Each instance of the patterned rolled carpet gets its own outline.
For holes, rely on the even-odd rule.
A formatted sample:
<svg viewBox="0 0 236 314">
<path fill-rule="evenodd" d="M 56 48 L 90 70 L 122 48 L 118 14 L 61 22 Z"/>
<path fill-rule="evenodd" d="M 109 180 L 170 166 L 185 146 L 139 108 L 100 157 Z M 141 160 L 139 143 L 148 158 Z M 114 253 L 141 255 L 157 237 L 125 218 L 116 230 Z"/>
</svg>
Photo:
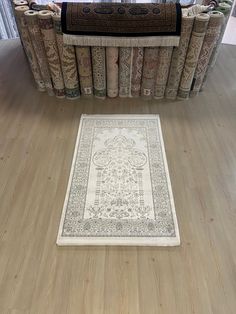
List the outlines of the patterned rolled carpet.
<svg viewBox="0 0 236 314">
<path fill-rule="evenodd" d="M 210 15 L 208 26 L 202 47 L 199 57 L 197 65 L 192 84 L 191 89 L 191 94 L 189 95 L 193 96 L 197 95 L 202 85 L 203 81 L 211 55 L 218 38 L 219 37 L 221 28 L 224 20 L 224 16 L 222 12 L 213 11 L 209 13 Z"/>
<path fill-rule="evenodd" d="M 40 11 L 38 16 L 39 18 L 39 23 L 42 35 L 46 53 L 50 71 L 53 84 L 54 90 L 56 97 L 61 98 L 65 97 L 65 93 L 64 82 L 60 63 L 58 50 L 56 40 L 52 18 L 53 12 L 48 10 L 42 10 L 44 11 Z"/>
<path fill-rule="evenodd" d="M 200 53 L 204 39 L 205 34 L 206 32 L 209 19 L 209 14 L 201 13 L 196 16 L 190 41 L 188 49 L 184 67 L 182 75 L 178 92 L 178 99 L 188 99 L 190 91 L 195 71 Z"/>
<path fill-rule="evenodd" d="M 136 97 L 140 96 L 141 86 L 142 72 L 143 64 L 144 48 L 140 47 L 134 47 L 133 50 L 133 60 L 132 64 L 131 83 L 131 95 L 132 97 Z"/>
<path fill-rule="evenodd" d="M 77 67 L 76 61 L 75 50 L 73 46 L 63 44 L 61 26 L 61 18 L 59 14 L 54 14 L 53 16 L 54 26 L 56 37 L 57 45 L 59 53 L 61 64 L 64 81 L 65 87 L 65 93 L 67 98 L 70 99 L 75 99 L 79 98 L 80 94 L 79 84 L 78 80 Z"/>
<path fill-rule="evenodd" d="M 164 4 L 156 3 L 69 3 L 64 2 L 62 5 L 62 30 L 64 34 L 64 39 L 66 43 L 77 45 L 85 45 L 121 47 L 129 47 L 160 46 L 158 45 L 173 46 L 178 45 L 181 27 L 181 7 L 179 3 L 166 3 Z"/>
<path fill-rule="evenodd" d="M 179 3 L 160 4 L 156 3 L 102 3 L 69 3 L 63 2 L 62 7 L 62 29 L 63 33 L 81 35 L 93 35 L 124 36 L 142 36 L 165 35 L 180 35 L 181 23 L 181 7 Z"/>
<path fill-rule="evenodd" d="M 40 69 L 34 49 L 32 43 L 29 32 L 27 26 L 25 22 L 24 12 L 28 11 L 30 7 L 26 6 L 18 6 L 16 7 L 15 8 L 15 13 L 16 19 L 21 36 L 22 43 L 24 47 L 26 54 L 28 58 L 32 73 L 34 77 L 37 87 L 38 91 L 45 91 L 45 86 Z"/>
<path fill-rule="evenodd" d="M 107 95 L 112 98 L 117 97 L 119 92 L 119 68 L 118 64 L 119 60 L 119 49 L 116 47 L 107 47 L 106 50 L 106 56 L 107 76 Z"/>
<path fill-rule="evenodd" d="M 105 48 L 103 47 L 91 47 L 92 59 L 93 77 L 94 89 L 94 93 L 95 97 L 102 99 L 106 98 L 106 57 Z"/>
<path fill-rule="evenodd" d="M 223 1 L 225 2 L 220 3 L 218 7 L 215 8 L 215 10 L 223 13 L 224 15 L 224 20 L 223 24 L 221 28 L 220 34 L 214 47 L 211 55 L 203 81 L 201 88 L 201 89 L 205 87 L 204 86 L 206 82 L 206 80 L 209 74 L 215 65 L 220 48 L 224 33 L 227 25 L 228 19 L 229 19 L 232 6 L 232 3 Z"/>
<path fill-rule="evenodd" d="M 119 96 L 122 97 L 129 97 L 131 92 L 131 79 L 132 59 L 132 48 L 120 48 L 119 51 Z"/>
<path fill-rule="evenodd" d="M 38 12 L 31 10 L 29 10 L 24 13 L 24 17 L 25 19 L 32 44 L 37 60 L 45 87 L 47 91 L 50 96 L 53 96 L 54 94 L 49 67 L 42 36 L 39 24 L 38 13 Z"/>
<path fill-rule="evenodd" d="M 161 47 L 159 48 L 158 59 L 157 70 L 155 86 L 154 91 L 154 98 L 156 99 L 160 99 L 164 98 L 167 80 L 168 78 L 169 70 L 171 59 L 173 48 L 174 47 Z"/>
<path fill-rule="evenodd" d="M 91 56 L 90 47 L 75 47 L 77 60 L 78 69 L 79 77 L 80 84 L 81 94 L 85 96 L 89 96 L 93 94 L 93 86 L 92 71 Z"/>
<path fill-rule="evenodd" d="M 117 245 L 172 246 L 180 244 L 179 232 L 167 163 L 161 129 L 159 115 L 83 115 L 80 122 L 66 195 L 57 240 L 57 245 Z"/>
<path fill-rule="evenodd" d="M 144 52 L 144 56 L 143 73 L 142 78 L 141 93 L 142 97 L 147 99 L 151 99 L 154 93 L 154 87 L 156 76 L 157 71 L 158 55 L 158 49 L 160 48 L 153 48 L 149 47 L 151 48 L 145 48 Z"/>
<path fill-rule="evenodd" d="M 186 56 L 191 34 L 192 29 L 195 17 L 193 16 L 183 16 L 182 18 L 182 22 L 180 42 L 179 47 L 174 47 L 172 57 L 169 74 L 167 85 L 165 92 L 165 97 L 168 99 L 174 99 L 176 98 L 182 73 L 184 66 Z"/>
</svg>

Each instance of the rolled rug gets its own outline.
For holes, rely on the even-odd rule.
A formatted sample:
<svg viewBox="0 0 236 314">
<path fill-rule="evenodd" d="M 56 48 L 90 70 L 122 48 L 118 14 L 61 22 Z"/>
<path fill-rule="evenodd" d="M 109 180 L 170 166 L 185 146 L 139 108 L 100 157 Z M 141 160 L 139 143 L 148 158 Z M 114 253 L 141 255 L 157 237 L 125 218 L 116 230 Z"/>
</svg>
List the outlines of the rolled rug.
<svg viewBox="0 0 236 314">
<path fill-rule="evenodd" d="M 65 88 L 65 94 L 67 99 L 71 99 L 73 100 L 79 98 L 80 94 L 78 78 L 77 69 L 76 59 L 75 54 L 75 50 L 73 46 L 65 45 L 63 44 L 61 28 L 61 19 L 60 15 L 56 14 L 53 15 L 54 29 L 55 29 L 57 45 L 61 62 L 61 66 L 64 80 Z"/>
<path fill-rule="evenodd" d="M 28 2 L 30 9 L 34 9 L 31 7 L 35 4 L 37 4 L 37 0 L 28 0 Z M 44 7 L 44 9 L 45 9 L 45 8 Z"/>
<path fill-rule="evenodd" d="M 136 97 L 140 96 L 141 90 L 141 82 L 142 74 L 143 62 L 144 52 L 144 48 L 140 47 L 134 47 L 133 50 L 133 58 L 131 74 L 131 95 L 132 97 Z"/>
<path fill-rule="evenodd" d="M 13 0 L 13 4 L 16 6 L 20 6 L 27 5 L 28 7 L 28 1 L 24 0 Z"/>
<path fill-rule="evenodd" d="M 222 6 L 220 6 L 216 7 L 215 10 L 216 11 L 222 12 L 224 15 L 224 19 L 223 24 L 221 28 L 221 30 L 215 45 L 212 52 L 207 68 L 203 81 L 202 85 L 200 89 L 201 91 L 204 87 L 206 82 L 207 75 L 208 76 L 212 69 L 215 65 L 219 52 L 221 44 L 224 34 L 227 24 L 228 20 L 230 16 L 231 9 L 231 5 L 225 2 L 221 2 L 223 3 L 218 4 Z"/>
<path fill-rule="evenodd" d="M 107 95 L 112 98 L 117 97 L 119 92 L 119 88 L 118 84 L 119 78 L 119 68 L 118 64 L 119 60 L 119 48 L 115 47 L 107 47 L 106 50 L 106 59 L 107 79 Z"/>
<path fill-rule="evenodd" d="M 79 76 L 80 87 L 81 93 L 84 96 L 92 96 L 93 94 L 93 88 L 92 71 L 91 56 L 90 47 L 75 47 Z"/>
<path fill-rule="evenodd" d="M 224 34 L 230 14 L 232 6 L 232 5 L 229 4 L 225 2 L 221 2 L 218 7 L 215 8 L 215 11 L 218 11 L 223 13 L 225 17 L 225 19 L 222 26 L 221 31 L 218 38 L 217 42 L 213 51 L 211 60 L 210 61 L 210 66 L 213 67 L 215 66 L 216 60 L 218 56 L 219 50 Z"/>
<path fill-rule="evenodd" d="M 131 96 L 131 79 L 132 59 L 132 48 L 125 47 L 121 47 L 119 50 L 119 97 L 127 97 Z"/>
<path fill-rule="evenodd" d="M 91 47 L 92 59 L 93 76 L 94 90 L 94 96 L 101 99 L 105 99 L 106 95 L 106 60 L 105 47 Z"/>
<path fill-rule="evenodd" d="M 220 1 L 218 0 L 203 0 L 202 3 L 204 5 L 208 5 L 212 7 L 210 8 L 214 8 L 213 9 L 217 6 Z"/>
<path fill-rule="evenodd" d="M 54 95 L 53 87 L 52 85 L 51 76 L 48 63 L 47 58 L 43 41 L 39 25 L 38 14 L 38 12 L 31 10 L 27 10 L 29 11 L 24 12 L 24 15 L 27 26 L 30 36 L 32 43 L 37 59 L 41 74 L 47 91 L 50 96 Z"/>
<path fill-rule="evenodd" d="M 219 5 L 214 9 L 217 11 L 219 11 L 226 15 L 228 15 L 229 11 L 231 11 L 232 4 L 231 4 L 226 1 L 219 3 Z"/>
<path fill-rule="evenodd" d="M 164 98 L 167 80 L 168 78 L 169 71 L 173 47 L 159 47 L 158 60 L 157 67 L 156 80 L 154 90 L 154 98 L 156 99 L 160 99 Z"/>
<path fill-rule="evenodd" d="M 141 96 L 146 99 L 151 99 L 154 93 L 154 87 L 156 76 L 157 69 L 158 55 L 158 49 L 160 48 L 153 48 L 149 47 L 151 48 L 146 48 L 145 47 L 144 52 L 143 71 L 142 76 L 141 92 Z"/>
<path fill-rule="evenodd" d="M 204 12 L 208 12 L 210 10 L 210 6 L 208 5 L 204 5 L 196 4 L 194 5 L 193 5 L 187 8 L 182 9 L 182 16 L 195 16 L 200 13 Z"/>
<path fill-rule="evenodd" d="M 172 55 L 170 68 L 169 73 L 167 84 L 165 92 L 165 97 L 168 99 L 175 99 L 177 95 L 179 85 L 181 76 L 183 70 L 188 47 L 191 35 L 193 25 L 195 17 L 193 16 L 185 16 L 183 17 L 182 18 L 182 25 L 181 32 L 180 43 L 179 47 L 175 47 L 174 46 Z"/>
<path fill-rule="evenodd" d="M 31 9 L 37 11 L 45 10 L 49 10 L 57 14 L 61 14 L 61 7 L 57 4 L 53 2 L 47 2 L 47 4 L 39 4 L 38 5 L 37 0 L 28 0 L 30 8 Z"/>
<path fill-rule="evenodd" d="M 234 2 L 233 0 L 221 0 L 218 2 L 222 3 L 226 3 L 229 4 L 232 8 L 232 6 Z"/>
<path fill-rule="evenodd" d="M 63 77 L 61 68 L 59 55 L 56 40 L 52 18 L 53 12 L 48 10 L 39 11 L 38 18 L 39 16 L 39 23 L 42 35 L 46 53 L 50 71 L 56 97 L 61 98 L 65 98 L 65 90 Z"/>
<path fill-rule="evenodd" d="M 28 0 L 29 6 L 31 10 L 41 11 L 42 10 L 48 10 L 48 5 L 43 4 L 39 4 L 38 5 L 37 0 Z"/>
<path fill-rule="evenodd" d="M 27 26 L 25 22 L 24 13 L 25 12 L 29 10 L 29 6 L 16 6 L 15 9 L 15 15 L 17 22 L 19 29 L 20 27 L 20 32 L 22 43 L 24 47 L 30 66 L 32 73 L 36 83 L 37 89 L 40 91 L 46 91 L 45 86 L 40 70 L 37 59 L 31 40 L 29 32 Z"/>
<path fill-rule="evenodd" d="M 209 14 L 201 13 L 196 16 L 190 41 L 186 57 L 185 63 L 180 82 L 178 93 L 178 99 L 188 99 L 190 91 L 193 78 L 197 64 L 199 56 L 201 50 L 209 19 Z"/>
<path fill-rule="evenodd" d="M 64 42 L 78 46 L 95 46 L 118 47 L 123 47 L 164 46 L 174 46 L 178 45 L 181 26 L 181 5 L 178 3 L 114 3 L 113 1 L 108 3 L 88 2 L 73 3 L 65 2 L 62 3 L 62 25 Z"/>
<path fill-rule="evenodd" d="M 193 96 L 197 95 L 200 90 L 203 80 L 212 52 L 220 33 L 221 27 L 224 21 L 224 17 L 223 13 L 215 11 L 213 11 L 209 13 L 210 17 L 206 33 L 202 47 L 199 57 L 196 69 L 194 76 L 190 95 Z"/>
</svg>

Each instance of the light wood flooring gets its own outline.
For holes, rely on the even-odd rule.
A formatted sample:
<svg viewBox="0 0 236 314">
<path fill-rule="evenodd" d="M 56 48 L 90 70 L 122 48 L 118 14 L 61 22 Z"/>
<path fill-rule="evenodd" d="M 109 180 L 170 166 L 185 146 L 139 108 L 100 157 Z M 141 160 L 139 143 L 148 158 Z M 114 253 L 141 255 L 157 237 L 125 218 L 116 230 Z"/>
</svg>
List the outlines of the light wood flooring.
<svg viewBox="0 0 236 314">
<path fill-rule="evenodd" d="M 165 102 L 155 101 L 148 102 L 138 99 L 120 99 L 101 101 L 95 99 L 72 101 L 55 99 L 35 90 L 26 60 L 18 40 L 0 41 L 0 314 L 236 314 L 236 47 L 223 45 L 215 68 L 208 81 L 205 91 L 195 98 L 188 101 Z M 68 179 L 75 141 L 81 113 L 159 113 L 161 121 L 180 230 L 181 246 L 172 248 L 128 247 L 57 247 L 55 243 Z"/>
</svg>

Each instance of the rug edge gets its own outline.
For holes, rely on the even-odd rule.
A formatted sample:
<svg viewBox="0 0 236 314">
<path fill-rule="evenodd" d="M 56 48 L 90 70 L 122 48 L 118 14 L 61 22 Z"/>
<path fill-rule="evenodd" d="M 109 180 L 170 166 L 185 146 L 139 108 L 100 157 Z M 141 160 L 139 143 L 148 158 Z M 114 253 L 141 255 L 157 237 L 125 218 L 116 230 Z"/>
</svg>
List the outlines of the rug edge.
<svg viewBox="0 0 236 314">
<path fill-rule="evenodd" d="M 56 242 L 57 246 L 113 246 L 157 246 L 161 247 L 170 246 L 180 246 L 181 242 L 180 243 L 180 238 L 178 236 L 174 237 L 170 237 L 143 238 L 132 237 L 127 239 L 128 238 L 116 238 L 116 237 L 104 239 L 93 237 L 92 239 L 90 238 L 85 238 L 85 237 L 82 239 L 70 237 L 66 238 L 59 236 Z"/>
<path fill-rule="evenodd" d="M 174 223 L 174 225 L 176 237 L 179 241 L 180 242 L 180 236 L 178 222 L 176 211 L 175 204 L 172 187 L 169 170 L 166 154 L 165 146 L 163 136 L 161 122 L 159 114 L 157 117 L 158 123 L 158 127 L 160 136 L 161 146 L 163 150 L 163 160 L 166 174 L 168 190 L 169 192 L 171 206 Z"/>
</svg>

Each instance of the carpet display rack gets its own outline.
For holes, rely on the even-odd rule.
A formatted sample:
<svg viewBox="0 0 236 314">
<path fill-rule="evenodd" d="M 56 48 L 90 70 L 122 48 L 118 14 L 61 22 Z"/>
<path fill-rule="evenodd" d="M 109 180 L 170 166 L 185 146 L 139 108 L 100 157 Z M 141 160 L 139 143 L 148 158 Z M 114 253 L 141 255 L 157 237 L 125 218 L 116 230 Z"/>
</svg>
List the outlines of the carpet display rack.
<svg viewBox="0 0 236 314">
<path fill-rule="evenodd" d="M 38 6 L 35 1 L 15 0 L 13 2 L 16 20 L 22 44 L 26 55 L 38 90 L 45 91 L 50 95 L 54 95 L 59 98 L 77 99 L 81 96 L 93 96 L 103 99 L 107 97 L 141 97 L 145 99 L 187 99 L 198 94 L 204 86 L 208 75 L 215 64 L 222 38 L 231 9 L 232 1 L 228 0 L 219 3 L 214 0 L 182 9 L 181 32 L 177 43 L 162 41 L 158 46 L 151 46 L 139 40 L 139 45 L 123 46 L 101 44 L 89 45 L 68 44 L 68 39 L 63 38 L 60 9 L 57 5 Z M 206 9 L 213 5 L 213 10 Z"/>
</svg>

